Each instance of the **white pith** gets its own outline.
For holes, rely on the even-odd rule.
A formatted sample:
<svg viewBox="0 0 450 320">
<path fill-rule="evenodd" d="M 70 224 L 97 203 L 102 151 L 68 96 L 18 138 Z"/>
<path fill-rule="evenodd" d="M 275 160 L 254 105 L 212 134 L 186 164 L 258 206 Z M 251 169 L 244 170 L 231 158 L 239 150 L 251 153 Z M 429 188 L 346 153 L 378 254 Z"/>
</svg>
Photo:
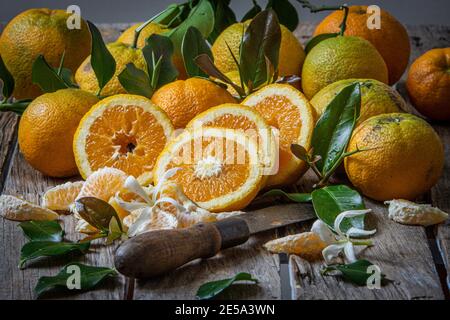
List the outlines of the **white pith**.
<svg viewBox="0 0 450 320">
<path fill-rule="evenodd" d="M 204 158 L 200 160 L 195 164 L 195 168 L 194 172 L 196 176 L 197 177 L 201 179 L 202 179 L 219 176 L 222 170 L 222 162 L 217 158 L 213 156 L 209 155 Z"/>
</svg>

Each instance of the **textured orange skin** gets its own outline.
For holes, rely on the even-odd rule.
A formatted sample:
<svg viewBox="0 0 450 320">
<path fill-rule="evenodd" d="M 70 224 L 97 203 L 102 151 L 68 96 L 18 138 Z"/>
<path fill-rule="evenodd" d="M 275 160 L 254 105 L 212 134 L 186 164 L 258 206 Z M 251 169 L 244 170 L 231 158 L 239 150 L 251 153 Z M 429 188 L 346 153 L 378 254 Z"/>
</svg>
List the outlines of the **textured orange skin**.
<svg viewBox="0 0 450 320">
<path fill-rule="evenodd" d="M 407 67 L 409 60 L 411 48 L 408 33 L 402 24 L 394 17 L 384 10 L 381 10 L 381 29 L 373 29 L 371 30 L 367 28 L 367 21 L 370 16 L 367 12 L 367 6 L 350 6 L 345 35 L 362 37 L 372 43 L 380 53 L 388 66 L 389 74 L 389 84 L 394 84 L 400 79 Z M 332 13 L 323 20 L 316 28 L 314 35 L 326 33 L 335 33 L 340 31 L 340 26 L 343 19 L 343 12 L 339 10 Z"/>
<path fill-rule="evenodd" d="M 90 54 L 91 39 L 87 25 L 83 19 L 80 30 L 75 29 L 71 30 L 67 29 L 66 20 L 70 15 L 65 10 L 31 9 L 23 12 L 11 20 L 5 28 L 0 38 L 0 52 L 7 68 L 13 76 L 15 81 L 14 97 L 18 99 L 27 98 L 34 98 L 43 93 L 38 86 L 33 84 L 31 79 L 32 73 L 32 65 L 39 54 L 43 54 L 47 62 L 54 67 L 58 67 L 63 53 L 65 51 L 64 67 L 68 68 L 74 73 L 83 60 Z"/>
<path fill-rule="evenodd" d="M 345 158 L 345 168 L 348 176 L 353 185 L 365 195 L 376 200 L 382 201 L 396 199 L 402 199 L 413 200 L 429 190 L 438 180 L 442 173 L 444 162 L 444 155 L 443 146 L 438 135 L 429 124 L 420 118 L 410 114 L 402 113 L 391 113 L 372 117 L 365 121 L 354 131 L 347 151 L 353 151 L 357 149 L 366 150 Z"/>
<path fill-rule="evenodd" d="M 156 91 L 152 97 L 152 102 L 163 109 L 167 114 L 171 120 L 175 129 L 184 128 L 190 120 L 200 113 L 212 107 L 225 103 L 235 103 L 236 101 L 228 91 L 215 84 L 210 81 L 198 78 L 190 78 L 186 80 L 179 80 L 165 85 Z"/>
<path fill-rule="evenodd" d="M 31 166 L 40 171 L 46 175 L 54 177 L 66 177 L 78 174 L 78 170 L 75 161 L 72 146 L 74 134 L 82 117 L 98 100 L 96 96 L 78 89 L 64 89 L 53 93 L 47 93 L 42 95 L 37 98 L 28 106 L 20 120 L 18 135 L 19 146 L 22 153 Z"/>
<path fill-rule="evenodd" d="M 435 120 L 439 120 L 450 121 L 450 48 L 443 48 L 441 49 L 434 49 L 427 52 L 416 60 L 412 65 L 409 71 L 408 78 L 406 83 L 409 95 L 414 105 L 418 111 L 429 118 Z"/>
</svg>

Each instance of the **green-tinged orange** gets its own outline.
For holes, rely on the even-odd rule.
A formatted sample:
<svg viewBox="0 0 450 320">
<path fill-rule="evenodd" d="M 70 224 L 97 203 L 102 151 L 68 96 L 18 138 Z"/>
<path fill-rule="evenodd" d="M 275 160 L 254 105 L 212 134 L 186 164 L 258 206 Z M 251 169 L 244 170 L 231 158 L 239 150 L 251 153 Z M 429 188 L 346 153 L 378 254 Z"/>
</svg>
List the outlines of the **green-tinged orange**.
<svg viewBox="0 0 450 320">
<path fill-rule="evenodd" d="M 128 63 L 132 63 L 139 69 L 146 71 L 146 63 L 141 50 L 132 48 L 132 47 L 126 44 L 118 42 L 107 44 L 108 49 L 116 61 L 116 70 L 114 75 L 112 78 L 101 91 L 101 95 L 106 96 L 124 93 L 127 93 L 120 83 L 118 77 L 118 76 L 124 69 Z M 97 93 L 99 89 L 97 79 L 91 65 L 89 55 L 83 62 L 78 69 L 75 75 L 75 79 L 80 88 L 93 93 Z"/>
<path fill-rule="evenodd" d="M 328 85 L 340 80 L 349 79 L 373 79 L 378 80 L 384 83 L 388 83 L 388 72 L 386 64 L 382 57 L 373 45 L 368 41 L 358 37 L 348 36 L 340 36 L 324 40 L 315 46 L 308 54 L 305 60 L 302 72 L 302 86 L 304 94 L 310 99 L 318 92 Z"/>
<path fill-rule="evenodd" d="M 380 115 L 370 118 L 357 127 L 352 136 L 347 151 L 363 150 L 345 159 L 345 169 L 351 183 L 365 195 L 379 201 L 398 199 L 412 200 L 426 192 L 437 182 L 442 173 L 444 165 L 444 152 L 442 143 L 438 135 L 428 123 L 419 117 L 405 113 L 393 113 Z"/>
<path fill-rule="evenodd" d="M 317 120 L 322 114 L 328 105 L 341 90 L 347 86 L 357 82 L 361 82 L 361 105 L 360 116 L 357 123 L 358 124 L 373 116 L 386 113 L 402 112 L 401 111 L 406 109 L 406 103 L 399 93 L 394 89 L 387 85 L 379 81 L 371 79 L 349 79 L 345 80 L 341 80 L 329 85 L 318 92 L 310 101 L 315 110 Z"/>
</svg>

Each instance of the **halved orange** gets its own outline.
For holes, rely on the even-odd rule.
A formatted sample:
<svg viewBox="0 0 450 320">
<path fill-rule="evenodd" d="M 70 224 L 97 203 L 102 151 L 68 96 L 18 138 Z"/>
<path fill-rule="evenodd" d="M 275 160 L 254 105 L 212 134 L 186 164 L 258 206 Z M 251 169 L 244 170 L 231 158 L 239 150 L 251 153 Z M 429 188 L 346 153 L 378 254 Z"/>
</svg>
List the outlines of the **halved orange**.
<svg viewBox="0 0 450 320">
<path fill-rule="evenodd" d="M 173 133 L 173 127 L 165 112 L 146 98 L 141 96 L 121 94 L 106 98 L 94 105 L 81 121 L 74 137 L 74 153 L 76 162 L 81 175 L 85 179 L 93 172 L 104 167 L 116 168 L 137 178 L 143 175 L 147 175 L 152 170 L 158 156 L 163 149 Z"/>
<path fill-rule="evenodd" d="M 264 184 L 264 167 L 260 160 L 257 143 L 239 130 L 209 127 L 202 127 L 194 130 L 186 130 L 169 143 L 158 159 L 154 169 L 154 179 L 156 185 L 163 178 L 166 171 L 173 168 L 180 168 L 169 180 L 178 184 L 183 190 L 187 197 L 203 208 L 213 212 L 240 210 L 250 203 Z"/>
<path fill-rule="evenodd" d="M 258 146 L 258 150 L 265 169 L 264 175 L 270 175 L 277 171 L 278 149 L 272 130 L 261 115 L 253 109 L 249 107 L 237 104 L 233 104 L 227 103 L 211 108 L 195 117 L 187 124 L 187 128 L 195 129 L 201 127 L 219 127 L 239 130 L 255 140 Z"/>
<path fill-rule="evenodd" d="M 290 147 L 293 143 L 301 145 L 307 150 L 310 148 L 310 144 L 315 121 L 314 122 L 313 110 L 307 99 L 301 92 L 289 85 L 285 84 L 272 84 L 264 87 L 246 98 L 241 104 L 251 107 L 260 113 L 260 114 L 279 136 L 279 167 L 278 172 L 274 175 L 270 176 L 267 182 L 267 186 L 284 185 L 294 183 L 307 171 L 307 166 L 305 162 L 300 160 L 294 156 L 290 150 Z"/>
</svg>

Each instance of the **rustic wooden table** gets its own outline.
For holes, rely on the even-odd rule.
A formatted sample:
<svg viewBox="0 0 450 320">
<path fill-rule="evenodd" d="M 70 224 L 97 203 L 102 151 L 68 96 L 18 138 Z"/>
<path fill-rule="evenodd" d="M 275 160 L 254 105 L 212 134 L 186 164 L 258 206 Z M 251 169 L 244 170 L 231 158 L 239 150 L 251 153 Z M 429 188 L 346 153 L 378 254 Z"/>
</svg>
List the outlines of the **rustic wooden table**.
<svg viewBox="0 0 450 320">
<path fill-rule="evenodd" d="M 236 285 L 218 297 L 222 299 L 427 299 L 449 299 L 450 280 L 449 275 L 450 225 L 446 224 L 427 228 L 398 225 L 388 219 L 386 207 L 382 204 L 366 199 L 366 205 L 374 210 L 374 222 L 378 231 L 374 238 L 375 246 L 365 250 L 363 256 L 378 265 L 385 274 L 394 281 L 380 289 L 372 290 L 347 283 L 336 277 L 320 275 L 321 262 L 311 263 L 292 255 L 287 261 L 264 250 L 262 244 L 277 237 L 309 230 L 310 224 L 299 224 L 267 232 L 251 238 L 245 245 L 224 251 L 213 258 L 202 261 L 195 261 L 168 275 L 147 281 L 136 281 L 122 277 L 109 280 L 97 290 L 80 294 L 63 295 L 48 295 L 47 298 L 95 299 L 194 299 L 197 288 L 204 282 L 231 276 L 239 272 L 249 272 L 260 280 L 258 285 Z M 0 299 L 35 299 L 33 289 L 39 277 L 56 274 L 69 260 L 65 259 L 52 260 L 44 259 L 32 263 L 23 271 L 18 269 L 20 249 L 26 240 L 16 223 L 2 219 L 0 225 Z M 22 195 L 29 201 L 38 202 L 45 190 L 64 181 L 46 177 L 31 168 L 20 154 L 17 144 L 18 116 L 3 112 L 0 116 L 0 193 Z M 450 46 L 450 27 L 430 26 L 408 26 L 412 47 L 412 60 L 431 48 Z M 450 213 L 450 125 L 433 123 L 445 146 L 446 163 L 444 173 L 439 183 L 422 199 Z M 79 259 L 84 263 L 102 266 L 113 266 L 113 246 L 106 247 L 98 245 L 94 247 L 91 253 Z M 101 29 L 106 41 L 113 41 L 129 24 L 102 25 Z M 303 44 L 313 32 L 313 25 L 303 24 L 295 31 Z M 74 237 L 74 224 L 71 216 L 64 217 L 65 229 L 69 237 Z M 300 188 L 306 190 L 310 188 L 310 176 L 306 175 L 300 182 Z M 403 81 L 396 87 L 407 100 Z"/>
</svg>

